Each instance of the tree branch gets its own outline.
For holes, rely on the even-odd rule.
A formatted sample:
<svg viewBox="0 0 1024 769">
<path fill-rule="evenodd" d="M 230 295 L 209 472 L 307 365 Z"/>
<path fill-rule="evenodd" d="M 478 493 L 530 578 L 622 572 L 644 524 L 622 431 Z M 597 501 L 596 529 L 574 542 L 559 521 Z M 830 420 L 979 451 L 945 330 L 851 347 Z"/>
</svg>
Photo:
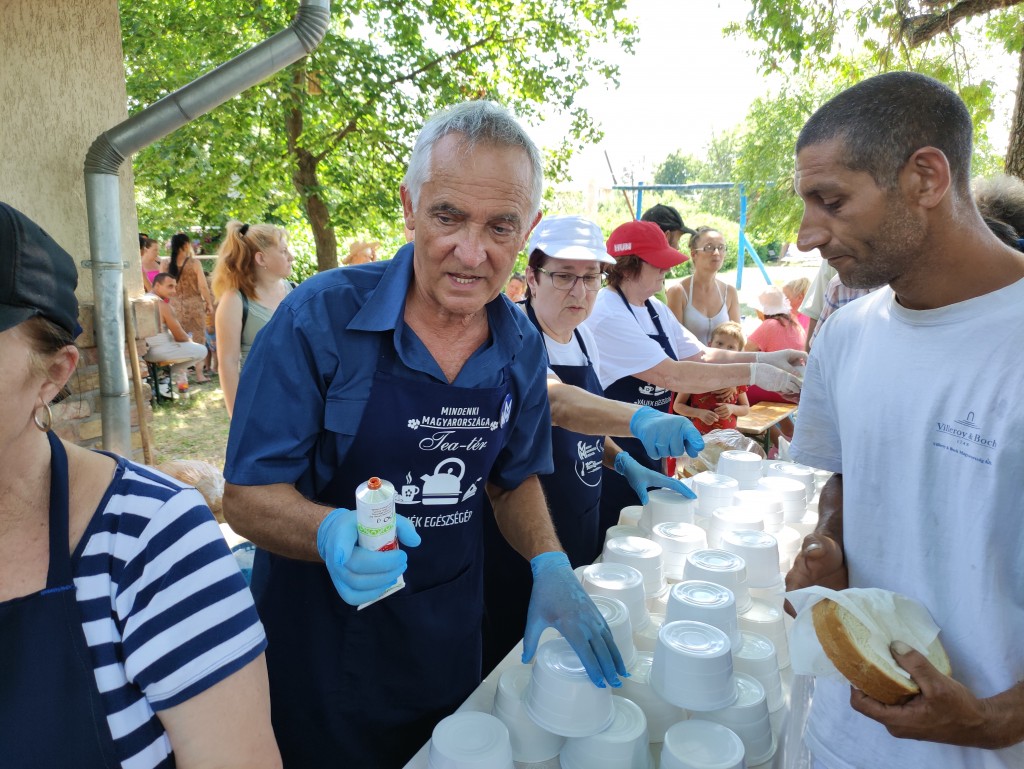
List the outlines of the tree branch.
<svg viewBox="0 0 1024 769">
<path fill-rule="evenodd" d="M 494 31 L 460 49 L 448 52 L 436 58 L 417 68 L 384 83 L 386 89 L 399 83 L 414 79 L 417 76 L 438 66 L 444 61 L 456 59 L 474 49 L 482 46 L 490 42 L 500 42 L 509 43 L 515 40 L 515 38 L 496 39 Z"/>
<path fill-rule="evenodd" d="M 911 48 L 922 45 L 941 33 L 950 31 L 959 21 L 978 15 L 1015 6 L 1024 0 L 962 0 L 945 11 L 908 17 L 902 20 L 900 27 L 900 35 Z"/>
</svg>

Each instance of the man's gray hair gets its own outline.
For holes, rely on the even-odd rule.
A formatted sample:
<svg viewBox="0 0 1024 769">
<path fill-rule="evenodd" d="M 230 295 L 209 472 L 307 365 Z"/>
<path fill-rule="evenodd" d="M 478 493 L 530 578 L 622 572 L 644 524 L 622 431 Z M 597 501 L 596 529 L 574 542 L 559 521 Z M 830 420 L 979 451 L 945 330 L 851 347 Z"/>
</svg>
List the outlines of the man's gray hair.
<svg viewBox="0 0 1024 769">
<path fill-rule="evenodd" d="M 434 115 L 426 122 L 416 141 L 403 182 L 411 197 L 413 208 L 417 207 L 422 184 L 430 179 L 433 148 L 437 142 L 449 134 L 459 134 L 464 137 L 463 150 L 469 150 L 482 143 L 524 148 L 532 165 L 531 213 L 539 212 L 543 186 L 543 167 L 538 148 L 508 110 L 493 102 L 484 100 L 475 100 L 458 104 Z"/>
<path fill-rule="evenodd" d="M 1024 181 L 1015 177 L 1001 174 L 992 177 L 976 179 L 973 184 L 975 202 L 983 216 L 1003 222 L 1014 228 L 1020 237 L 1024 237 Z"/>
</svg>

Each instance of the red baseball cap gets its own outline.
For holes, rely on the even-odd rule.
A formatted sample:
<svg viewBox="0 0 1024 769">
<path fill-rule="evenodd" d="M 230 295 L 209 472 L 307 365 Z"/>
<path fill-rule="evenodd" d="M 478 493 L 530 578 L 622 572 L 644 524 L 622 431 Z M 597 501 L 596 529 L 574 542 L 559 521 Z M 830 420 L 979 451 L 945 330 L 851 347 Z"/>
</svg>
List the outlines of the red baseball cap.
<svg viewBox="0 0 1024 769">
<path fill-rule="evenodd" d="M 659 226 L 653 222 L 634 220 L 623 224 L 613 230 L 606 243 L 607 252 L 616 259 L 629 255 L 633 255 L 659 269 L 670 269 L 688 260 L 688 256 L 669 246 L 666 236 Z"/>
</svg>

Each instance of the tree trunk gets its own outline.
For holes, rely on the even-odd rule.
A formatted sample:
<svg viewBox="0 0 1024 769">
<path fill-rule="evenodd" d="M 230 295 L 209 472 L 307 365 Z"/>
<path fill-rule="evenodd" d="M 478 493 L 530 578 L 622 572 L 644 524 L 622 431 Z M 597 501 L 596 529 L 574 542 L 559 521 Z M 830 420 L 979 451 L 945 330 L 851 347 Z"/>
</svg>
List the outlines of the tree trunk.
<svg viewBox="0 0 1024 769">
<path fill-rule="evenodd" d="M 296 103 L 286 119 L 287 140 L 289 151 L 295 164 L 292 176 L 293 184 L 300 198 L 302 207 L 313 233 L 316 250 L 318 272 L 338 267 L 336 233 L 330 222 L 329 210 L 319 191 L 318 166 L 320 161 L 300 143 L 303 127 L 303 117 L 300 104 Z M 295 78 L 302 78 L 305 74 L 304 69 L 298 68 Z"/>
<path fill-rule="evenodd" d="M 1020 54 L 1018 77 L 1014 110 L 1012 114 L 1009 142 L 1005 164 L 1005 171 L 1009 175 L 1024 179 L 1024 46 Z"/>
</svg>

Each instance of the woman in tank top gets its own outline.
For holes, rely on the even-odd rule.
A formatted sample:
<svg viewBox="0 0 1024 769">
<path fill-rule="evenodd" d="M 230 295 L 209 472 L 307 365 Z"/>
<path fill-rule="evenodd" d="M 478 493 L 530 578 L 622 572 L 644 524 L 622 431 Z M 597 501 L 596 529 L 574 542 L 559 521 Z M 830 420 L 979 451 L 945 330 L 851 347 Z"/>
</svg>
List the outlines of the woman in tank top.
<svg viewBox="0 0 1024 769">
<path fill-rule="evenodd" d="M 739 298 L 736 289 L 716 277 L 728 252 L 722 233 L 708 227 L 700 227 L 690 239 L 690 251 L 693 274 L 667 290 L 666 303 L 678 320 L 705 345 L 709 344 L 712 330 L 726 321 L 740 322 Z"/>
<path fill-rule="evenodd" d="M 213 290 L 218 299 L 215 321 L 220 382 L 229 416 L 232 411 L 242 366 L 258 331 L 269 321 L 273 313 L 292 287 L 288 280 L 294 258 L 288 248 L 285 230 L 270 224 L 250 225 L 231 220 L 227 225 L 225 238 L 218 251 L 218 259 L 213 278 Z"/>
</svg>

